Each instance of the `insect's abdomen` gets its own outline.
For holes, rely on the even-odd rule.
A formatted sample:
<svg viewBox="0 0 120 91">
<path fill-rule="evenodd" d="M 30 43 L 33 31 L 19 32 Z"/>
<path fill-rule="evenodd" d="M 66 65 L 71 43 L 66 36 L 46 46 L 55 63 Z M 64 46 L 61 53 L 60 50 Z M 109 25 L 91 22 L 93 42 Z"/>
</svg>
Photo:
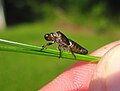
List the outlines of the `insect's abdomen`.
<svg viewBox="0 0 120 91">
<path fill-rule="evenodd" d="M 71 40 L 70 39 L 72 52 L 80 54 L 87 54 L 89 52 L 87 50 L 75 42 Z"/>
</svg>

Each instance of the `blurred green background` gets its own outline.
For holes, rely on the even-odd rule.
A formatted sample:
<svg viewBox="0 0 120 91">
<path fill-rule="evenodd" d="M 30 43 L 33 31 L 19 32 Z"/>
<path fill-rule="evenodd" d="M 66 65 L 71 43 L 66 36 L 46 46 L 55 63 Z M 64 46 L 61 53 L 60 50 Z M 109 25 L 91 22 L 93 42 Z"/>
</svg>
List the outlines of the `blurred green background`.
<svg viewBox="0 0 120 91">
<path fill-rule="evenodd" d="M 59 30 L 63 32 L 67 37 L 75 41 L 83 46 L 88 49 L 90 53 L 99 48 L 109 43 L 114 41 L 119 40 L 120 36 L 120 11 L 119 13 L 120 9 L 119 1 L 117 0 L 3 0 L 2 2 L 4 11 L 6 26 L 5 28 L 0 31 L 0 38 L 24 43 L 34 45 L 41 46 L 46 43 L 48 42 L 44 40 L 44 34 L 57 31 Z M 72 65 L 76 63 L 76 61 L 71 60 L 67 60 L 50 57 L 43 56 L 39 55 L 26 54 L 11 52 L 4 52 L 0 51 L 0 90 L 3 91 L 35 91 L 41 88 L 48 83 Z M 54 45 L 49 47 L 50 48 L 56 49 L 58 45 Z"/>
</svg>

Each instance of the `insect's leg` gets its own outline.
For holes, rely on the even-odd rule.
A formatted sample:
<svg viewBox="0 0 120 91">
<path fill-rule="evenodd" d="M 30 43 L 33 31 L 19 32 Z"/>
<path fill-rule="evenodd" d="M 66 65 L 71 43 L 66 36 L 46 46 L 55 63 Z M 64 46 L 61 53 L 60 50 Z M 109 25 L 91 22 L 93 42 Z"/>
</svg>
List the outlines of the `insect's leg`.
<svg viewBox="0 0 120 91">
<path fill-rule="evenodd" d="M 61 46 L 59 44 L 58 46 L 59 54 L 59 58 L 63 57 L 62 56 Z"/>
<path fill-rule="evenodd" d="M 52 42 L 50 42 L 42 46 L 41 51 L 46 47 L 51 45 L 55 43 Z"/>
<path fill-rule="evenodd" d="M 72 52 L 72 48 L 70 46 L 70 50 L 75 59 L 76 59 L 76 57 L 73 51 Z"/>
</svg>

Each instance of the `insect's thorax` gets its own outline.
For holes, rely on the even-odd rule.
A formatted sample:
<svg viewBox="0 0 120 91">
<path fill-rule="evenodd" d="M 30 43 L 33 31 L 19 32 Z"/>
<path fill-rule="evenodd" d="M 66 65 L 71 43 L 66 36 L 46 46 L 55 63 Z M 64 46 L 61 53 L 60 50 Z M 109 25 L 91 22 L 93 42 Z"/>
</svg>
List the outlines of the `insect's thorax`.
<svg viewBox="0 0 120 91">
<path fill-rule="evenodd" d="M 66 42 L 65 42 L 60 38 L 55 38 L 54 41 L 56 43 L 62 47 L 66 47 L 69 46 L 69 44 L 68 46 Z"/>
<path fill-rule="evenodd" d="M 69 41 L 65 36 L 60 33 L 53 33 L 52 35 L 53 39 L 53 43 L 54 42 L 63 47 L 65 47 L 69 45 Z"/>
</svg>

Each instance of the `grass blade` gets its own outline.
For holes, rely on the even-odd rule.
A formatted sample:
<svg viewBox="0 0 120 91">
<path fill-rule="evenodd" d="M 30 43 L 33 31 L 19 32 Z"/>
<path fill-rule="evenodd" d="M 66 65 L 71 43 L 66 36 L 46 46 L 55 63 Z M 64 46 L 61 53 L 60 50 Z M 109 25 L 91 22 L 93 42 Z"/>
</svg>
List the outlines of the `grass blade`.
<svg viewBox="0 0 120 91">
<path fill-rule="evenodd" d="M 43 47 L 40 47 L 27 44 L 25 44 L 17 42 L 10 41 L 2 39 L 0 39 L 0 51 L 4 51 L 15 52 L 25 53 L 32 54 L 43 55 L 47 56 L 58 57 L 59 55 L 59 51 L 57 50 L 49 49 L 45 49 L 42 51 L 39 50 Z M 89 62 L 96 62 L 100 60 L 100 57 L 91 56 L 79 54 L 75 54 L 76 58 L 76 60 L 81 60 Z M 75 60 L 73 55 L 69 52 L 63 52 L 62 55 L 61 59 L 62 58 L 71 59 Z"/>
</svg>

